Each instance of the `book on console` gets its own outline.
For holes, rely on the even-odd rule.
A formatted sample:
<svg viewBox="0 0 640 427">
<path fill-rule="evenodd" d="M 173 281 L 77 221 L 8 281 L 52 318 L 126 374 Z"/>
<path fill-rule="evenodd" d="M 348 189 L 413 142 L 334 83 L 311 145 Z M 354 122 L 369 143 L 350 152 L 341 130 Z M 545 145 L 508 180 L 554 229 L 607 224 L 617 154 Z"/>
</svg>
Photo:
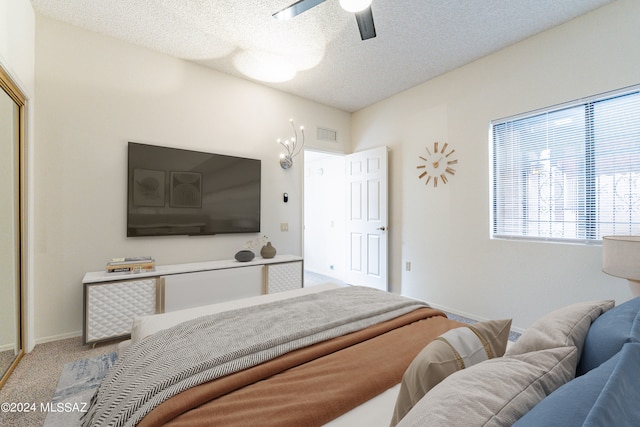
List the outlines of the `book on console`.
<svg viewBox="0 0 640 427">
<path fill-rule="evenodd" d="M 107 267 L 107 273 L 125 273 L 132 272 L 130 273 L 150 272 L 155 271 L 155 266 L 143 266 L 133 265 L 131 266 L 121 266 Z"/>
<path fill-rule="evenodd" d="M 151 257 L 145 256 L 143 257 L 112 258 L 107 264 L 106 271 L 109 273 L 136 272 L 140 272 L 155 271 L 155 260 Z"/>
<path fill-rule="evenodd" d="M 135 263 L 139 263 L 154 262 L 156 261 L 152 258 L 154 257 L 146 256 L 143 256 L 139 257 L 130 257 L 112 258 L 108 263 L 108 265 L 124 264 Z"/>
</svg>

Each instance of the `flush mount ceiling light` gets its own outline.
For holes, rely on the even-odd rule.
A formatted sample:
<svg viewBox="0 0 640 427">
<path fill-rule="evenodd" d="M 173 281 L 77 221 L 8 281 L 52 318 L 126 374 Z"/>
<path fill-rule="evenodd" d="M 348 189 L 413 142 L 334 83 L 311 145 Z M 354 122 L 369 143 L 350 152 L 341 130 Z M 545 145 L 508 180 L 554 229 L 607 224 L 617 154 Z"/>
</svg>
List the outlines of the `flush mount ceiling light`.
<svg viewBox="0 0 640 427">
<path fill-rule="evenodd" d="M 370 6 L 373 0 L 339 0 L 340 6 L 346 11 L 355 13 L 362 11 Z"/>
<path fill-rule="evenodd" d="M 237 70 L 249 77 L 260 81 L 276 83 L 291 80 L 296 74 L 296 69 L 292 64 L 280 55 L 252 50 L 248 50 L 240 53 L 234 57 L 233 62 Z"/>
</svg>

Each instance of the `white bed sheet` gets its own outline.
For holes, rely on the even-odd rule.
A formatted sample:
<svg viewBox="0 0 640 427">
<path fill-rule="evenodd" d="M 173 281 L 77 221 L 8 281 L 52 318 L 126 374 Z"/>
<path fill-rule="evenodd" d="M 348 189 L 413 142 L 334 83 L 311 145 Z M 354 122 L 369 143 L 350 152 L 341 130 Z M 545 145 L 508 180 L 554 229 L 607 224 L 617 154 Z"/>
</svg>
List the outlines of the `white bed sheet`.
<svg viewBox="0 0 640 427">
<path fill-rule="evenodd" d="M 134 319 L 132 327 L 132 339 L 119 344 L 119 352 L 123 351 L 132 343 L 137 342 L 152 334 L 175 325 L 204 315 L 223 312 L 245 307 L 252 306 L 302 295 L 320 292 L 331 289 L 340 288 L 337 284 L 329 283 L 321 285 L 230 301 L 199 307 L 160 314 L 141 316 Z M 357 426 L 380 427 L 387 427 L 391 419 L 400 385 L 398 384 L 379 395 L 326 424 L 325 427 L 350 427 Z"/>
</svg>

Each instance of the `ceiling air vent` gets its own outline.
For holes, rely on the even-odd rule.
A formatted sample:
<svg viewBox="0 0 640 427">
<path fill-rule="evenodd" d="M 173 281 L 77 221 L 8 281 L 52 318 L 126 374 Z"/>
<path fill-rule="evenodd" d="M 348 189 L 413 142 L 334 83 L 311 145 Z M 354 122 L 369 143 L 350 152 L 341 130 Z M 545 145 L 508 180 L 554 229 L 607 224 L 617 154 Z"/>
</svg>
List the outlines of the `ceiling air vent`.
<svg viewBox="0 0 640 427">
<path fill-rule="evenodd" d="M 320 140 L 325 141 L 336 142 L 337 140 L 337 131 L 330 129 L 318 127 L 317 130 L 317 139 Z"/>
</svg>

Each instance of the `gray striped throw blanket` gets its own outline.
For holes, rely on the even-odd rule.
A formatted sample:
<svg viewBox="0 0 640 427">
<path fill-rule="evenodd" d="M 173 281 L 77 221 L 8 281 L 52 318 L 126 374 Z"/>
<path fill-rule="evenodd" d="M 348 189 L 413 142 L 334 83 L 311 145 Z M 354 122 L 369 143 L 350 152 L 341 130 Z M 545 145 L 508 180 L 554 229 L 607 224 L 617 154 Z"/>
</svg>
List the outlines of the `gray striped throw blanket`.
<svg viewBox="0 0 640 427">
<path fill-rule="evenodd" d="M 150 411 L 164 401 L 189 388 L 259 364 L 294 350 L 350 333 L 405 314 L 428 305 L 408 298 L 364 287 L 345 287 L 256 306 L 206 316 L 186 322 L 148 337 L 127 349 L 104 379 L 92 400 L 89 410 L 83 417 L 83 426 L 134 426 Z"/>
</svg>

